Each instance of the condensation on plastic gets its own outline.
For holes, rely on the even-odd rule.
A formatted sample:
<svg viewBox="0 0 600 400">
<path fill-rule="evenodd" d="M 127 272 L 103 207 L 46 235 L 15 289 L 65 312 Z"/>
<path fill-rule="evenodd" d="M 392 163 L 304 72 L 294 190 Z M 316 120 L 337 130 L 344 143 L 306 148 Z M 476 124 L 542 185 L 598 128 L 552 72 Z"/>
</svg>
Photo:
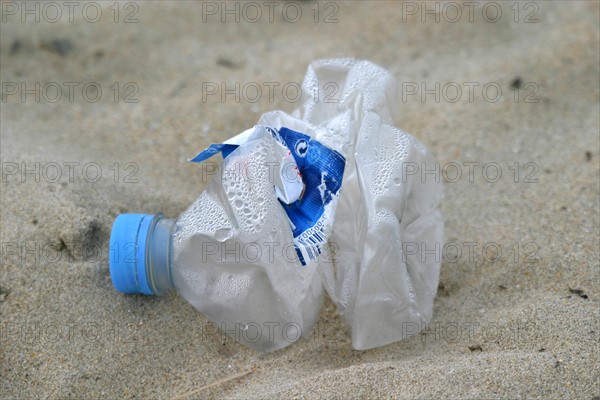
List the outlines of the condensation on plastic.
<svg viewBox="0 0 600 400">
<path fill-rule="evenodd" d="M 439 278 L 440 258 L 429 255 L 423 258 L 423 249 L 432 250 L 443 245 L 443 220 L 437 207 L 443 196 L 442 184 L 433 179 L 421 180 L 421 174 L 407 174 L 403 167 L 409 162 L 421 168 L 434 169 L 435 161 L 425 147 L 413 137 L 393 126 L 392 115 L 396 107 L 397 85 L 391 74 L 370 62 L 350 59 L 314 61 L 309 67 L 303 85 L 303 105 L 290 114 L 280 111 L 265 113 L 257 124 L 276 128 L 285 127 L 307 134 L 347 157 L 344 178 L 329 239 L 336 257 L 324 257 L 303 267 L 299 262 L 292 262 L 279 251 L 252 263 L 236 259 L 236 248 L 242 249 L 249 243 L 258 243 L 264 253 L 270 243 L 294 243 L 289 222 L 265 173 L 265 163 L 277 162 L 276 141 L 267 133 L 259 129 L 246 144 L 242 145 L 224 160 L 221 173 L 178 220 L 174 241 L 173 281 L 182 295 L 220 328 L 248 346 L 263 351 L 272 351 L 287 346 L 299 337 L 307 335 L 317 319 L 325 290 L 331 297 L 351 334 L 353 348 L 361 350 L 381 346 L 404 338 L 421 330 L 430 319 Z M 247 173 L 257 179 L 244 179 L 233 170 L 241 164 L 247 165 Z M 224 249 L 230 249 L 229 258 L 223 259 Z M 407 244 L 418 251 L 404 252 Z M 210 246 L 225 246 L 215 253 Z"/>
</svg>

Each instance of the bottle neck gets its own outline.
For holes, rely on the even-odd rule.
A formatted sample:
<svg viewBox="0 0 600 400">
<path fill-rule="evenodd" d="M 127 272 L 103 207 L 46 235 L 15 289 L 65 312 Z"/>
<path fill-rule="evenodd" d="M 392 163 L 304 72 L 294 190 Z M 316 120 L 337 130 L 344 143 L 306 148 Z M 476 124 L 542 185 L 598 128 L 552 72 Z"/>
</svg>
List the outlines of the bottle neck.
<svg viewBox="0 0 600 400">
<path fill-rule="evenodd" d="M 149 284 L 156 295 L 161 295 L 174 287 L 171 278 L 171 269 L 172 235 L 176 220 L 164 218 L 161 214 L 157 214 L 149 232 L 147 240 L 147 271 Z"/>
</svg>

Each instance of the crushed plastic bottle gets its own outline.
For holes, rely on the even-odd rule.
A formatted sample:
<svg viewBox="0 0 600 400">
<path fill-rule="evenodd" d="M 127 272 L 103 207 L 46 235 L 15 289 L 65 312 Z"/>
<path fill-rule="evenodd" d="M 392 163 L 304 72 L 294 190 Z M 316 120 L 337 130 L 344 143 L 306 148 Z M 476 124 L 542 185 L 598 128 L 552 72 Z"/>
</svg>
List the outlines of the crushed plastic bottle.
<svg viewBox="0 0 600 400">
<path fill-rule="evenodd" d="M 435 179 L 422 179 L 414 168 L 435 171 L 435 161 L 421 142 L 392 125 L 392 114 L 396 107 L 396 83 L 390 73 L 366 60 L 337 59 L 312 62 L 302 85 L 304 103 L 290 115 L 280 110 L 264 114 L 254 127 L 221 144 L 213 144 L 191 161 L 206 162 L 214 155 L 222 152 L 223 162 L 212 164 L 215 174 L 197 200 L 174 221 L 161 215 L 123 214 L 116 218 L 111 235 L 110 272 L 115 287 L 122 292 L 160 295 L 173 288 L 218 327 L 239 342 L 261 351 L 273 351 L 284 347 L 309 334 L 318 317 L 325 291 L 331 298 L 352 335 L 352 347 L 362 350 L 388 344 L 419 332 L 431 318 L 439 275 L 441 258 L 425 254 L 443 244 L 443 220 L 437 206 L 443 197 L 442 183 Z"/>
</svg>

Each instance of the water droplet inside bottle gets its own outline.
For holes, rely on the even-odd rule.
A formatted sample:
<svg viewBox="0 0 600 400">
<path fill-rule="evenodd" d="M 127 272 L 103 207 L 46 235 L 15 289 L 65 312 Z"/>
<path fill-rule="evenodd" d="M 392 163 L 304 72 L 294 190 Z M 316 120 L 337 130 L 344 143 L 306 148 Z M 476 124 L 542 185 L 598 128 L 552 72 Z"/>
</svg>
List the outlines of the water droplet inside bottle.
<svg viewBox="0 0 600 400">
<path fill-rule="evenodd" d="M 231 229 L 221 228 L 223 229 L 220 229 L 216 230 L 214 235 L 215 239 L 221 242 L 223 242 L 229 238 L 230 237 Z"/>
</svg>

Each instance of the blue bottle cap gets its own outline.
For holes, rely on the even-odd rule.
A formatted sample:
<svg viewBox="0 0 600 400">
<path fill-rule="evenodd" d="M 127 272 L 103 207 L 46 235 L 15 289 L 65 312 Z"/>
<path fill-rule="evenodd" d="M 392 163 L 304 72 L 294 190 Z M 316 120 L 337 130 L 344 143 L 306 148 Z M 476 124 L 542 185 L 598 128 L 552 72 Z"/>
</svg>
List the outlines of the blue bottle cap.
<svg viewBox="0 0 600 400">
<path fill-rule="evenodd" d="M 141 214 L 121 214 L 115 220 L 113 225 L 110 239 L 109 258 L 110 275 L 114 286 L 120 292 L 129 294 L 138 293 L 142 293 L 148 295 L 154 295 L 148 280 L 146 265 L 146 243 L 149 230 L 155 217 L 154 215 Z"/>
</svg>

